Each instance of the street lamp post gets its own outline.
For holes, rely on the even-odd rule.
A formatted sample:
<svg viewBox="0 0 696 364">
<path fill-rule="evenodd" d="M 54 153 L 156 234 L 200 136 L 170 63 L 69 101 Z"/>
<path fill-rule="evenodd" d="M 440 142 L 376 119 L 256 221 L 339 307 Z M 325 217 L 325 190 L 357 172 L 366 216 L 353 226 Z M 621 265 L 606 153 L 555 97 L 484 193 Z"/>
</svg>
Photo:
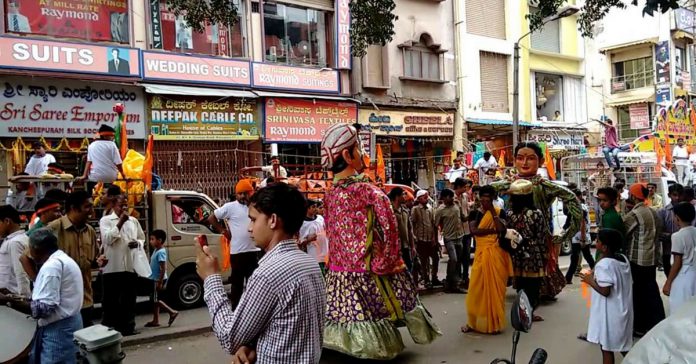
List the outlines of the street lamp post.
<svg viewBox="0 0 696 364">
<path fill-rule="evenodd" d="M 520 42 L 526 37 L 533 33 L 530 31 L 520 37 L 514 44 L 513 63 L 514 61 L 513 70 L 513 119 L 512 123 L 513 139 L 513 152 L 519 142 L 519 84 Z M 556 20 L 570 16 L 576 13 L 581 9 L 576 6 L 566 6 L 559 9 L 560 10 L 556 14 L 543 19 L 542 26 L 547 23 Z"/>
</svg>

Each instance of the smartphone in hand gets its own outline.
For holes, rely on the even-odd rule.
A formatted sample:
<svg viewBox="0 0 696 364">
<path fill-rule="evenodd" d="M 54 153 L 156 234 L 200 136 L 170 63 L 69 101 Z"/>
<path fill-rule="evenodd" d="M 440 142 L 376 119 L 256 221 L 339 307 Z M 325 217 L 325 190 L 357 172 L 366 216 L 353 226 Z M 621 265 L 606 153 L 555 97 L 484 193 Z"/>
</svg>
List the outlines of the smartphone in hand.
<svg viewBox="0 0 696 364">
<path fill-rule="evenodd" d="M 207 236 L 203 234 L 202 234 L 198 236 L 197 235 L 196 240 L 201 247 L 202 248 L 209 245 L 208 243 Z"/>
</svg>

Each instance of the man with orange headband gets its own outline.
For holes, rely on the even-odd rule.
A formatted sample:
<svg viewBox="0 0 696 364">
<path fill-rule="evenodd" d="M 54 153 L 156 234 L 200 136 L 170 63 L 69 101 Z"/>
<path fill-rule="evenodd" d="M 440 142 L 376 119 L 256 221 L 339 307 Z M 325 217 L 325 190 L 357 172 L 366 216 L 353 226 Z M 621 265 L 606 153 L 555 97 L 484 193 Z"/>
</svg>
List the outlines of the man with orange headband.
<svg viewBox="0 0 696 364">
<path fill-rule="evenodd" d="M 99 139 L 94 141 L 89 145 L 87 155 L 87 161 L 83 175 L 80 180 L 87 180 L 87 192 L 91 195 L 94 187 L 100 182 L 104 183 L 105 187 L 117 180 L 119 172 L 123 177 L 122 160 L 118 148 L 114 142 L 115 129 L 103 123 L 99 129 Z"/>
<path fill-rule="evenodd" d="M 37 230 L 42 228 L 46 226 L 51 222 L 61 217 L 62 213 L 61 211 L 62 207 L 60 202 L 46 198 L 37 201 L 35 215 L 39 220 L 26 232 L 29 237 Z"/>
<path fill-rule="evenodd" d="M 250 180 L 242 179 L 236 184 L 235 189 L 236 200 L 225 204 L 221 207 L 215 210 L 208 220 L 212 227 L 217 231 L 225 235 L 230 240 L 230 252 L 231 274 L 230 278 L 231 288 L 230 298 L 234 309 L 238 304 L 244 290 L 245 285 L 249 278 L 258 266 L 258 253 L 260 249 L 256 247 L 250 235 L 249 230 L 250 221 L 248 204 L 254 188 Z M 224 220 L 227 226 L 219 221 Z"/>
<path fill-rule="evenodd" d="M 659 238 L 662 230 L 662 223 L 658 216 L 656 211 L 648 207 L 645 202 L 648 197 L 649 192 L 646 184 L 636 183 L 629 188 L 630 198 L 636 203 L 632 210 L 628 212 L 624 218 L 626 230 L 626 243 L 625 250 L 630 261 L 633 284 L 634 326 L 634 333 L 640 337 L 649 331 L 665 317 L 665 312 L 656 279 L 657 264 L 661 258 Z"/>
</svg>

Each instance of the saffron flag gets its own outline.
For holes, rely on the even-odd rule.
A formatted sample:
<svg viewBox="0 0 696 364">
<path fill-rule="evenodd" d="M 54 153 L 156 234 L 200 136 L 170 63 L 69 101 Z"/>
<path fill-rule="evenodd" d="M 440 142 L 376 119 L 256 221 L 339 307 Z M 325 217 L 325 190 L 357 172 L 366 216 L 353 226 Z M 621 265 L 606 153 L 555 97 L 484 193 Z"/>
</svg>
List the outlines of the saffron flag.
<svg viewBox="0 0 696 364">
<path fill-rule="evenodd" d="M 378 143 L 376 151 L 376 175 L 380 178 L 382 183 L 386 183 L 386 171 L 381 147 Z"/>
<path fill-rule="evenodd" d="M 549 178 L 553 180 L 556 180 L 556 176 L 554 164 L 553 159 L 550 154 L 550 149 L 547 143 L 545 146 L 545 164 L 548 174 Z"/>
<path fill-rule="evenodd" d="M 495 174 L 497 178 L 502 178 L 503 176 L 505 165 L 505 150 L 501 150 L 500 153 L 498 161 L 498 167 L 499 167 Z"/>
</svg>

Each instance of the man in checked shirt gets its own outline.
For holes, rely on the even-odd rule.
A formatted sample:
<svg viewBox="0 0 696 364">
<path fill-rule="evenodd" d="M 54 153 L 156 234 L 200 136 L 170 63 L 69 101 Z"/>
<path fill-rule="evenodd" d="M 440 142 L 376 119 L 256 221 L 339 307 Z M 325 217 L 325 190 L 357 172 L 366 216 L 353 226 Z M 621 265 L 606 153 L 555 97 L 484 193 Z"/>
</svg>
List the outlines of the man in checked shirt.
<svg viewBox="0 0 696 364">
<path fill-rule="evenodd" d="M 204 299 L 211 315 L 213 331 L 226 351 L 235 355 L 233 363 L 286 364 L 319 364 L 322 348 L 325 310 L 326 306 L 326 290 L 322 273 L 314 258 L 300 250 L 294 237 L 298 233 L 306 214 L 305 199 L 297 189 L 284 183 L 275 183 L 259 190 L 250 198 L 249 213 L 250 223 L 249 230 L 256 245 L 266 252 L 250 279 L 237 307 L 234 311 L 224 289 L 217 259 L 211 255 L 208 246 L 201 248 L 197 243 L 197 272 L 204 281 Z"/>
</svg>

